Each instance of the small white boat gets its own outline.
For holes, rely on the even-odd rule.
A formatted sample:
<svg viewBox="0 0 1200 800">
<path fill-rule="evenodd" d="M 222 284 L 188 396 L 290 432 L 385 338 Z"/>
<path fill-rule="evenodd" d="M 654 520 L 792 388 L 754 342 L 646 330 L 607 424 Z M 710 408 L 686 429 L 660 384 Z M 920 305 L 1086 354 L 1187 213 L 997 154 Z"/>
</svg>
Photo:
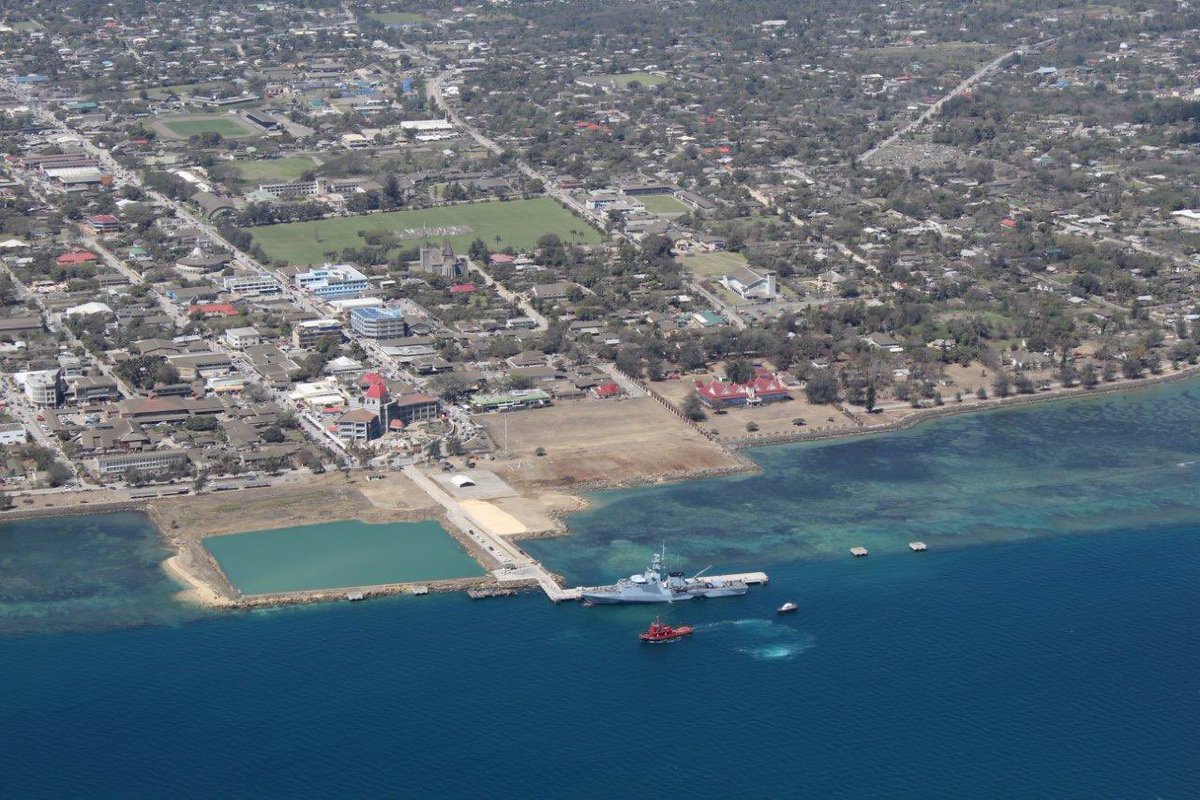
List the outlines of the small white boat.
<svg viewBox="0 0 1200 800">
<path fill-rule="evenodd" d="M 791 601 L 787 601 L 782 606 L 777 609 L 777 613 L 784 614 L 795 612 L 798 608 L 797 604 Z"/>
</svg>

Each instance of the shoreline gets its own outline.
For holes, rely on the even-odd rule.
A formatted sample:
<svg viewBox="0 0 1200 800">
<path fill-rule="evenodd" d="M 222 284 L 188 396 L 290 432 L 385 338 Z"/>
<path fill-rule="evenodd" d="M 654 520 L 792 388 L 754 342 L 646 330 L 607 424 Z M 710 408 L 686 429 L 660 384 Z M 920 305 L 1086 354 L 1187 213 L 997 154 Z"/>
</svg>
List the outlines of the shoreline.
<svg viewBox="0 0 1200 800">
<path fill-rule="evenodd" d="M 782 435 L 764 434 L 760 437 L 747 436 L 722 441 L 723 445 L 739 450 L 770 445 L 820 441 L 905 430 L 926 421 L 943 417 L 1010 408 L 1049 402 L 1133 391 L 1154 386 L 1200 377 L 1200 364 L 1172 372 L 1136 379 L 1126 379 L 1100 384 L 1088 390 L 1080 385 L 1031 394 L 1015 394 L 1005 398 L 976 399 L 970 402 L 948 402 L 941 406 L 912 408 L 897 420 L 841 430 L 814 432 L 799 432 Z"/>
<path fill-rule="evenodd" d="M 361 593 L 364 598 L 404 594 L 528 588 L 519 582 L 500 582 L 490 573 L 498 559 L 450 523 L 442 509 L 410 496 L 374 496 L 366 483 L 349 479 L 339 482 L 329 478 L 310 488 L 307 484 L 292 498 L 295 489 L 243 490 L 215 500 L 213 494 L 53 506 L 14 509 L 0 516 L 0 521 L 128 512 L 145 513 L 172 554 L 159 564 L 162 571 L 182 588 L 174 597 L 180 602 L 216 609 L 247 609 L 346 600 L 348 594 Z M 476 577 L 307 590 L 261 595 L 243 595 L 233 586 L 203 542 L 208 537 L 338 521 L 353 518 L 372 524 L 435 520 L 486 572 Z M 931 420 L 956 415 L 1132 391 L 1198 377 L 1200 366 L 1190 366 L 1170 373 L 1102 384 L 1088 390 L 1081 386 L 1036 394 L 912 409 L 900 418 L 886 422 L 830 431 L 790 433 L 711 441 L 734 458 L 737 465 L 626 476 L 617 479 L 572 483 L 529 482 L 515 487 L 522 498 L 541 502 L 555 494 L 572 498 L 565 506 L 543 509 L 553 525 L 504 537 L 513 542 L 570 535 L 567 517 L 591 507 L 590 493 L 757 473 L 763 469 L 743 451 L 751 448 L 794 443 L 815 442 L 906 430 Z M 186 522 L 203 515 L 201 506 L 229 502 L 225 517 L 206 530 L 180 526 L 181 514 Z M 291 498 L 285 513 L 276 507 Z M 320 501 L 326 494 L 338 501 Z M 264 507 L 254 514 L 256 500 Z"/>
<path fill-rule="evenodd" d="M 742 466 L 674 472 L 568 484 L 556 484 L 552 487 L 558 491 L 583 494 L 762 472 L 761 467 L 743 452 L 761 447 L 812 442 L 823 442 L 907 430 L 925 422 L 947 417 L 1052 402 L 1134 391 L 1200 377 L 1200 365 L 1191 365 L 1182 369 L 1159 375 L 1150 375 L 1137 379 L 1122 379 L 1087 389 L 1080 385 L 1027 395 L 1020 395 L 961 403 L 951 401 L 941 406 L 910 408 L 898 419 L 873 425 L 865 425 L 825 431 L 799 431 L 783 435 L 765 434 L 727 439 L 714 438 L 713 443 L 727 450 L 742 462 Z M 586 498 L 581 497 L 585 508 L 589 505 Z"/>
</svg>

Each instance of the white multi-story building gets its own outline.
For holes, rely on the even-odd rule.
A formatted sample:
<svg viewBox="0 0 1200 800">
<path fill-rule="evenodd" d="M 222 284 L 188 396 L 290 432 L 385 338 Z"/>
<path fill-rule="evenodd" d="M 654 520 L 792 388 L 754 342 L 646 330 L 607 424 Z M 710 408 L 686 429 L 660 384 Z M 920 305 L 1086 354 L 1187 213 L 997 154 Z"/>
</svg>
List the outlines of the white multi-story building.
<svg viewBox="0 0 1200 800">
<path fill-rule="evenodd" d="M 188 461 L 186 450 L 149 450 L 140 452 L 124 453 L 98 456 L 93 465 L 96 474 L 104 476 L 122 475 L 129 470 L 140 472 L 159 472 L 182 466 Z"/>
<path fill-rule="evenodd" d="M 381 308 L 356 308 L 351 312 L 350 319 L 352 329 L 361 335 L 370 338 L 380 339 L 403 338 L 408 334 L 408 326 L 405 319 L 405 315 L 401 309 Z"/>
<path fill-rule="evenodd" d="M 328 265 L 312 269 L 308 272 L 295 274 L 294 278 L 297 288 L 309 291 L 318 297 L 326 299 L 355 296 L 367 290 L 369 286 L 368 278 L 353 266 L 344 264 L 342 265 Z"/>
<path fill-rule="evenodd" d="M 43 370 L 15 374 L 14 379 L 23 387 L 26 397 L 31 404 L 40 407 L 53 407 L 58 405 L 61 399 L 63 386 L 61 376 L 61 370 Z"/>
<path fill-rule="evenodd" d="M 342 336 L 342 324 L 338 319 L 325 319 L 307 320 L 296 323 L 292 330 L 292 340 L 295 347 L 305 349 L 312 347 L 321 339 L 328 336 Z"/>
<path fill-rule="evenodd" d="M 223 281 L 223 287 L 226 291 L 240 295 L 260 295 L 277 294 L 281 291 L 278 282 L 272 277 L 256 275 L 250 276 L 244 275 L 242 276 L 226 276 Z"/>
<path fill-rule="evenodd" d="M 262 335 L 253 327 L 240 327 L 236 328 L 231 328 L 225 331 L 225 338 L 231 347 L 240 350 L 244 350 L 249 347 L 257 345 L 262 342 Z"/>
</svg>

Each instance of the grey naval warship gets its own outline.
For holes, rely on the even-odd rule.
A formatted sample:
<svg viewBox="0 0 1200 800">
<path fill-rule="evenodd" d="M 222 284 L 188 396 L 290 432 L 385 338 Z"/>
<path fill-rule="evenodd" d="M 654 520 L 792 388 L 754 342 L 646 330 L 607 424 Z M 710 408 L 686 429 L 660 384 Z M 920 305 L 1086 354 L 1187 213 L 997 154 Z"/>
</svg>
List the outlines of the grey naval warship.
<svg viewBox="0 0 1200 800">
<path fill-rule="evenodd" d="M 695 599 L 746 595 L 748 585 L 742 580 L 729 580 L 705 579 L 701 576 L 707 569 L 690 578 L 685 578 L 682 572 L 672 571 L 663 576 L 665 552 L 665 547 L 663 552 L 654 553 L 650 565 L 644 572 L 620 579 L 616 584 L 582 588 L 581 601 L 586 604 L 670 603 Z"/>
</svg>

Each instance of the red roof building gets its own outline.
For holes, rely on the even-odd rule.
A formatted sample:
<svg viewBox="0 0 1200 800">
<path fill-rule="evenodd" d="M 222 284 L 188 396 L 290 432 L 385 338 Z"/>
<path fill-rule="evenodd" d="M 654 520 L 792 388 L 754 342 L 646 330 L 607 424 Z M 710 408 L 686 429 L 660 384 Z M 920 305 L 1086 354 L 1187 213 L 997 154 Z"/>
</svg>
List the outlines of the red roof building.
<svg viewBox="0 0 1200 800">
<path fill-rule="evenodd" d="M 618 384 L 614 382 L 606 382 L 597 385 L 591 390 L 596 397 L 601 399 L 615 397 L 620 395 L 620 388 Z"/>
<path fill-rule="evenodd" d="M 489 260 L 493 264 L 510 264 L 515 262 L 515 257 L 506 253 L 492 253 Z"/>
<path fill-rule="evenodd" d="M 86 220 L 86 226 L 96 234 L 114 233 L 119 232 L 122 228 L 120 220 L 114 216 L 109 214 L 91 215 Z"/>
<path fill-rule="evenodd" d="M 377 385 L 386 385 L 386 380 L 383 375 L 375 371 L 371 371 L 364 374 L 357 383 L 361 387 L 369 387 Z"/>
<path fill-rule="evenodd" d="M 63 266 L 84 264 L 97 260 L 97 255 L 89 251 L 83 250 L 73 250 L 56 257 L 56 263 Z"/>
<path fill-rule="evenodd" d="M 455 284 L 451 286 L 450 290 L 452 294 L 459 294 L 470 293 L 476 291 L 478 287 L 473 283 L 464 283 L 460 284 Z"/>
<path fill-rule="evenodd" d="M 234 305 L 227 303 L 206 303 L 190 305 L 188 309 L 189 316 L 195 314 L 200 314 L 206 318 L 239 316 L 240 312 Z"/>
<path fill-rule="evenodd" d="M 791 395 L 779 376 L 764 370 L 759 370 L 751 381 L 742 384 L 725 382 L 714 380 L 708 383 L 697 380 L 695 385 L 698 397 L 705 405 L 715 409 L 734 406 L 756 405 L 790 399 Z"/>
</svg>

